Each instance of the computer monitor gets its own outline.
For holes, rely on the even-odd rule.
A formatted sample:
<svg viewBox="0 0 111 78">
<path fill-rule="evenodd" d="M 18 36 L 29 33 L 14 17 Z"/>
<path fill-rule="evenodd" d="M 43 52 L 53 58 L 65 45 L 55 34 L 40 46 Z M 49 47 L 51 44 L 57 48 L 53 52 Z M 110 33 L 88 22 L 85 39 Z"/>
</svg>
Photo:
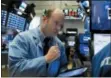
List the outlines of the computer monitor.
<svg viewBox="0 0 111 78">
<path fill-rule="evenodd" d="M 90 39 L 91 39 L 91 35 L 90 34 L 86 34 L 83 33 L 79 34 L 79 42 L 82 44 L 88 44 Z"/>
<path fill-rule="evenodd" d="M 17 11 L 17 14 L 22 15 L 25 10 L 27 6 L 27 4 L 23 1 L 19 7 L 19 11 Z"/>
<path fill-rule="evenodd" d="M 111 31 L 111 1 L 109 0 L 105 1 L 105 0 L 98 1 L 100 0 L 96 1 L 95 0 L 91 1 L 91 6 L 92 4 L 91 11 L 91 32 L 98 32 L 103 31 L 101 32 L 106 31 Z"/>
<path fill-rule="evenodd" d="M 88 45 L 86 44 L 80 44 L 79 46 L 79 50 L 82 55 L 87 56 L 89 55 L 89 50 L 90 50 Z"/>
<path fill-rule="evenodd" d="M 74 36 L 70 36 L 67 38 L 67 42 L 68 46 L 73 47 L 75 46 L 76 42 L 75 43 L 76 38 L 75 40 L 76 37 Z"/>
<path fill-rule="evenodd" d="M 68 46 L 73 47 L 75 45 L 75 41 L 68 41 Z"/>
<path fill-rule="evenodd" d="M 104 47 L 110 43 L 111 43 L 111 34 L 94 34 L 94 44 L 93 42 L 94 50 L 94 55 L 95 55 L 101 51 Z"/>
<path fill-rule="evenodd" d="M 7 11 L 3 10 L 1 10 L 1 26 L 5 26 L 6 22 L 7 15 Z"/>
<path fill-rule="evenodd" d="M 23 31 L 24 31 L 24 30 L 26 19 L 22 17 L 12 13 L 9 13 L 9 15 L 7 25 L 8 28 L 12 28 L 17 29 Z"/>
</svg>

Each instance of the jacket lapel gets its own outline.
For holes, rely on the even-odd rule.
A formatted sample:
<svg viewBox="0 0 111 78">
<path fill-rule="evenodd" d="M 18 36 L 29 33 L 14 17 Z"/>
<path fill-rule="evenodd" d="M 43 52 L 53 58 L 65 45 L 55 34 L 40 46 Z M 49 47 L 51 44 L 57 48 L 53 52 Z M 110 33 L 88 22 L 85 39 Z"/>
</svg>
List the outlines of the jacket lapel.
<svg viewBox="0 0 111 78">
<path fill-rule="evenodd" d="M 38 27 L 36 27 L 36 28 L 32 30 L 32 35 L 36 45 L 37 45 L 42 49 L 43 49 L 42 44 L 42 42 L 40 38 L 40 35 Z"/>
</svg>

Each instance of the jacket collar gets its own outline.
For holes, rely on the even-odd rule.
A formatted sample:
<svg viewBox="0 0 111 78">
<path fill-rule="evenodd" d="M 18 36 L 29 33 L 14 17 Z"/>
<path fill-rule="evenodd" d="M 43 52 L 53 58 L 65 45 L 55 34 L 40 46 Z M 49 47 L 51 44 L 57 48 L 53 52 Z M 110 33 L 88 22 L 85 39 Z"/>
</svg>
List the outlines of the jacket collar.
<svg viewBox="0 0 111 78">
<path fill-rule="evenodd" d="M 41 32 L 40 27 L 41 26 L 37 27 L 36 28 L 32 30 L 33 34 L 32 32 L 33 38 L 36 42 L 40 48 L 43 48 L 43 41 L 45 38 L 44 34 Z M 52 37 L 49 43 L 50 47 L 52 45 L 56 45 L 57 44 L 56 39 L 56 37 Z"/>
<path fill-rule="evenodd" d="M 41 26 L 37 27 L 36 28 L 32 30 L 32 34 L 33 38 L 40 48 L 44 48 L 42 46 L 42 43 L 45 37 L 43 33 L 41 32 L 40 27 Z"/>
</svg>

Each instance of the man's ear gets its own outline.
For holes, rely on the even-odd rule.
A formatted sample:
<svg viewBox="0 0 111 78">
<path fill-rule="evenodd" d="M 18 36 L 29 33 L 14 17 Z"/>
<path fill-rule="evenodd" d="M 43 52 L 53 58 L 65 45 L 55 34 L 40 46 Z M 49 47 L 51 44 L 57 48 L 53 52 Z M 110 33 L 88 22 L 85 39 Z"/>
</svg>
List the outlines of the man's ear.
<svg viewBox="0 0 111 78">
<path fill-rule="evenodd" d="M 45 28 L 47 24 L 48 20 L 49 19 L 45 16 L 43 16 L 42 19 L 44 23 L 43 22 L 44 27 L 42 28 Z"/>
</svg>

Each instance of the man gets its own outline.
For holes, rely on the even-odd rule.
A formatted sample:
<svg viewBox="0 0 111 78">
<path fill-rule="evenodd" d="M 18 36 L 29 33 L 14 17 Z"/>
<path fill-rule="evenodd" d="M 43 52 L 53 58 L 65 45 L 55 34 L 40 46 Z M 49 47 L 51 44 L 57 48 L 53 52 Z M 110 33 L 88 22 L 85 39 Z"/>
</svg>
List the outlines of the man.
<svg viewBox="0 0 111 78">
<path fill-rule="evenodd" d="M 67 63 L 66 54 L 65 56 L 65 51 L 64 47 L 62 43 L 56 36 L 61 28 L 62 28 L 64 19 L 64 15 L 62 11 L 59 9 L 51 9 L 46 12 L 45 16 L 43 16 L 41 20 L 42 20 L 40 26 L 38 28 L 34 29 L 24 32 L 21 33 L 16 36 L 16 37 L 10 45 L 9 50 L 9 72 L 10 76 L 26 76 L 24 77 L 32 76 L 30 77 L 35 76 L 33 77 L 38 76 L 57 76 L 57 74 L 60 68 L 61 67 Z M 42 46 L 46 45 L 44 43 L 44 39 L 48 37 L 50 39 L 49 43 L 47 43 L 50 47 L 46 54 L 44 54 L 44 47 Z"/>
</svg>

